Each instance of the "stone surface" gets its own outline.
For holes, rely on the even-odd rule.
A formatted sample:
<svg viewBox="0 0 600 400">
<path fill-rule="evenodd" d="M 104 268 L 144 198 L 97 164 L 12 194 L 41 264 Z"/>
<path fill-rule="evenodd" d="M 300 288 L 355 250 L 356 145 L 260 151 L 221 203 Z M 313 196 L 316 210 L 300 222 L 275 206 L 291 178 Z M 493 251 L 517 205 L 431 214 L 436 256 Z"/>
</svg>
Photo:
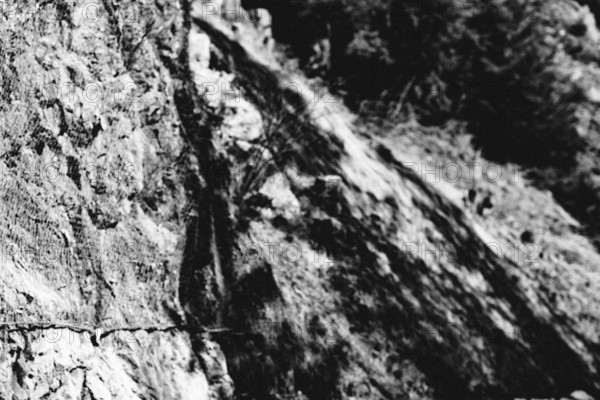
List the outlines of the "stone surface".
<svg viewBox="0 0 600 400">
<path fill-rule="evenodd" d="M 405 163 L 426 159 L 421 152 L 435 147 L 407 132 L 380 140 L 359 134 L 361 120 L 332 95 L 315 92 L 301 71 L 287 70 L 275 61 L 282 58 L 269 40 L 247 40 L 250 36 L 271 38 L 266 19 L 232 21 L 216 12 L 206 15 L 208 2 L 80 0 L 37 5 L 62 16 L 51 21 L 26 12 L 18 22 L 1 10 L 0 42 L 3 92 L 0 102 L 0 237 L 2 241 L 0 368 L 1 397 L 20 399 L 398 399 L 556 397 L 577 388 L 598 394 L 599 256 L 582 235 L 569 229 L 576 223 L 549 196 L 524 184 L 504 180 L 486 188 L 486 196 L 503 199 L 482 214 L 460 202 L 465 182 L 429 182 Z M 525 228 L 544 238 L 544 256 L 536 265 L 498 253 L 517 241 Z M 534 226 L 517 226 L 540 219 L 557 228 L 540 235 Z M 573 399 L 586 399 L 584 391 L 571 393 Z M 521 209 L 518 197 L 526 198 L 529 208 Z M 437 148 L 435 157 L 452 157 Z"/>
</svg>

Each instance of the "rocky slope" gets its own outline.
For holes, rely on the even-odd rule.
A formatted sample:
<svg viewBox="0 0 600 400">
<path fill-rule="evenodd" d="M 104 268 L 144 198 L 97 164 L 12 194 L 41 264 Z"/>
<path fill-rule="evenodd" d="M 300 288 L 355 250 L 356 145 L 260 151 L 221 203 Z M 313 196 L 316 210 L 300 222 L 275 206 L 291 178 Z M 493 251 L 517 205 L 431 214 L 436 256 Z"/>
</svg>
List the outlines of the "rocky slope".
<svg viewBox="0 0 600 400">
<path fill-rule="evenodd" d="M 19 399 L 492 399 L 569 396 L 599 395 L 599 254 L 549 192 L 534 188 L 517 166 L 492 163 L 480 157 L 459 124 L 426 129 L 414 121 L 390 127 L 379 122 L 371 125 L 353 113 L 318 80 L 310 80 L 276 48 L 266 10 L 245 12 L 235 2 L 63 0 L 6 5 L 1 11 L 1 188 L 2 280 L 1 397 Z M 479 163 L 469 179 L 429 179 L 426 173 L 437 165 Z M 504 172 L 501 179 L 484 179 L 490 167 Z M 494 207 L 480 206 L 483 197 L 493 198 Z"/>
</svg>

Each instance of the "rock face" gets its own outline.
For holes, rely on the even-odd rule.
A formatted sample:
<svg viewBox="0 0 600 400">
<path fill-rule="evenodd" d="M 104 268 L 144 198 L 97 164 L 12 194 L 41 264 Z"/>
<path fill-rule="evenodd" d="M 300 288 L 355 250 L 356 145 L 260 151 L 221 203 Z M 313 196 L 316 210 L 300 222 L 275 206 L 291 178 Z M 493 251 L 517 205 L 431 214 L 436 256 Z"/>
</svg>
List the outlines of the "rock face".
<svg viewBox="0 0 600 400">
<path fill-rule="evenodd" d="M 195 212 L 196 192 L 200 181 L 198 156 L 186 135 L 174 97 L 184 84 L 179 57 L 187 53 L 188 34 L 180 4 L 160 1 L 155 4 L 99 2 L 58 2 L 51 4 L 13 4 L 3 9 L 2 38 L 2 201 L 1 205 L 3 290 L 2 386 L 6 398 L 98 398 L 227 398 L 233 389 L 227 374 L 222 353 L 209 339 L 197 342 L 214 350 L 195 350 L 192 344 L 201 333 L 188 330 L 179 300 L 180 274 L 189 250 L 186 246 L 186 228 Z M 204 374 L 204 364 L 210 365 L 210 374 Z"/>
<path fill-rule="evenodd" d="M 379 139 L 360 134 L 361 121 L 323 87 L 307 80 L 300 71 L 279 65 L 283 55 L 273 49 L 265 10 L 227 14 L 232 2 L 166 1 L 59 0 L 0 8 L 0 44 L 1 70 L 0 133 L 2 271 L 0 359 L 0 397 L 16 399 L 498 399 L 508 398 L 599 394 L 598 253 L 571 227 L 574 223 L 549 195 L 506 179 L 486 189 L 489 206 L 479 214 L 460 201 L 464 182 L 429 182 L 414 165 L 422 156 L 409 131 Z M 535 226 L 511 226 L 509 215 L 524 221 L 539 219 L 549 224 L 544 236 L 536 263 L 498 253 Z M 549 206 L 550 211 L 520 210 L 514 200 L 517 195 Z M 490 200 L 492 195 L 509 205 L 503 209 Z"/>
</svg>

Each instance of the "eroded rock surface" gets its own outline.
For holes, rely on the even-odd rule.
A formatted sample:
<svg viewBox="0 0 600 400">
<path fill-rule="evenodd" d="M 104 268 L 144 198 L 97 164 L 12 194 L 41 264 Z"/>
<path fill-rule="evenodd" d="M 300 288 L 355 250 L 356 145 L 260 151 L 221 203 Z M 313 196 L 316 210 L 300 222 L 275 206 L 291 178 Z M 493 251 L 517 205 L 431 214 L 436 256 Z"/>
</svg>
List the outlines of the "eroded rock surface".
<svg viewBox="0 0 600 400">
<path fill-rule="evenodd" d="M 1 13 L 0 53 L 2 57 L 0 234 L 3 246 L 0 302 L 4 316 L 0 350 L 0 392 L 5 398 L 140 399 L 491 399 L 569 396 L 599 395 L 598 254 L 583 236 L 566 228 L 576 224 L 549 196 L 531 187 L 502 182 L 485 190 L 509 201 L 503 211 L 472 212 L 460 199 L 466 188 L 460 181 L 449 185 L 430 183 L 406 164 L 423 158 L 421 144 L 410 132 L 376 139 L 360 133 L 361 122 L 340 100 L 293 68 L 281 66 L 263 13 L 238 20 L 223 16 L 219 1 L 79 1 L 30 4 L 37 13 Z M 554 231 L 544 236 L 544 256 L 535 265 L 497 253 L 495 244 L 505 248 L 525 230 L 507 223 L 510 213 L 533 220 L 541 213 L 516 207 L 516 195 L 524 195 L 534 204 L 551 204 L 543 219 L 568 231 L 573 250 L 550 245 L 566 237 Z M 431 256 L 431 249 L 444 249 L 444 253 Z"/>
</svg>

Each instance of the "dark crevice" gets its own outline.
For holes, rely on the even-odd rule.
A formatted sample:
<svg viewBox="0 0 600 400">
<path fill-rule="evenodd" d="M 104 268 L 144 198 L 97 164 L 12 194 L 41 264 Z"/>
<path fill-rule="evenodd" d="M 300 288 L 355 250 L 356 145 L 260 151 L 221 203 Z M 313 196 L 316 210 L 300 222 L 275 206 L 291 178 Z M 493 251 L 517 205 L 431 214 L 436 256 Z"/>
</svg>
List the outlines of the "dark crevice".
<svg viewBox="0 0 600 400">
<path fill-rule="evenodd" d="M 203 100 L 198 94 L 189 69 L 188 49 L 188 34 L 191 28 L 190 5 L 188 0 L 181 1 L 184 18 L 182 51 L 176 64 L 170 63 L 171 75 L 179 81 L 174 97 L 176 106 L 182 125 L 182 133 L 192 148 L 199 163 L 200 175 L 186 182 L 191 204 L 195 210 L 195 214 L 188 223 L 184 260 L 181 267 L 179 295 L 188 317 L 188 325 L 200 327 L 220 324 L 222 317 L 222 307 L 227 295 L 227 286 L 225 282 L 231 260 L 231 247 L 233 239 L 229 209 L 228 189 L 229 171 L 226 157 L 219 148 L 219 144 L 213 136 L 216 127 L 220 125 L 221 119 Z"/>
</svg>

